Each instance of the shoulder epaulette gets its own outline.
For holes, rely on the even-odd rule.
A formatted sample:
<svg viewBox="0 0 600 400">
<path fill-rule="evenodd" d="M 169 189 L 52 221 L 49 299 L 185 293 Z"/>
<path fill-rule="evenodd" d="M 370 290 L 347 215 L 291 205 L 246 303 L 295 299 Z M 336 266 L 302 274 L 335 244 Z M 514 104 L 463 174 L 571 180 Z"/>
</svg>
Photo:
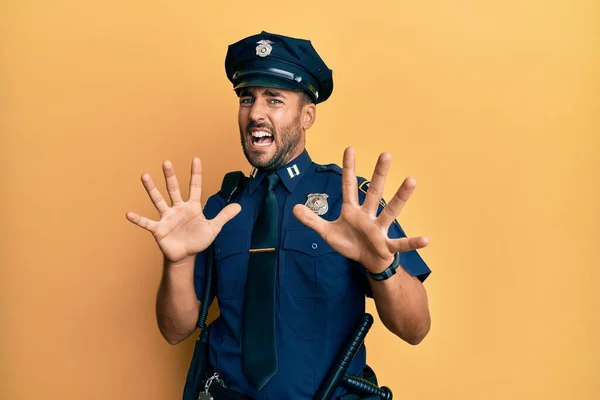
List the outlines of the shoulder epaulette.
<svg viewBox="0 0 600 400">
<path fill-rule="evenodd" d="M 327 164 L 323 165 L 317 164 L 316 169 L 317 172 L 333 172 L 342 175 L 342 168 L 336 164 Z"/>
</svg>

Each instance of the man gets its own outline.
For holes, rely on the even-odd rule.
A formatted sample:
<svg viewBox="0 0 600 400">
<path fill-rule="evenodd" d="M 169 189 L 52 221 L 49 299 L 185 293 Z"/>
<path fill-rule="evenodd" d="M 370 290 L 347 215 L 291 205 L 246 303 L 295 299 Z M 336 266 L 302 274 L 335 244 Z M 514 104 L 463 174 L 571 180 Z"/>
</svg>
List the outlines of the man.
<svg viewBox="0 0 600 400">
<path fill-rule="evenodd" d="M 393 333 L 410 344 L 419 344 L 431 327 L 427 298 L 422 282 L 431 272 L 416 250 L 429 244 L 426 237 L 407 238 L 396 219 L 415 187 L 415 179 L 407 178 L 387 206 L 381 198 L 392 157 L 384 153 L 378 159 L 371 183 L 356 176 L 354 170 L 354 150 L 347 147 L 343 157 L 343 166 L 314 164 L 305 148 L 306 132 L 316 121 L 316 106 L 329 98 L 333 89 L 332 71 L 326 66 L 309 41 L 263 32 L 230 45 L 225 62 L 226 72 L 239 99 L 239 126 L 242 149 L 256 173 L 231 191 L 210 196 L 203 210 L 201 203 L 201 165 L 198 157 L 192 161 L 189 200 L 183 201 L 172 163 L 166 161 L 163 167 L 172 207 L 168 205 L 148 174 L 142 176 L 143 184 L 160 214 L 160 221 L 153 221 L 128 212 L 127 219 L 152 233 L 165 257 L 164 272 L 156 303 L 158 326 L 169 344 L 177 344 L 196 331 L 203 294 L 208 246 L 213 246 L 217 297 L 220 313 L 209 329 L 209 370 L 217 374 L 233 398 L 274 399 L 312 399 L 329 370 L 365 312 L 365 295 L 373 298 L 381 321 Z M 365 349 L 362 345 L 346 373 L 356 376 L 367 376 L 373 372 L 367 367 Z M 333 398 L 351 395 L 340 385 Z"/>
</svg>

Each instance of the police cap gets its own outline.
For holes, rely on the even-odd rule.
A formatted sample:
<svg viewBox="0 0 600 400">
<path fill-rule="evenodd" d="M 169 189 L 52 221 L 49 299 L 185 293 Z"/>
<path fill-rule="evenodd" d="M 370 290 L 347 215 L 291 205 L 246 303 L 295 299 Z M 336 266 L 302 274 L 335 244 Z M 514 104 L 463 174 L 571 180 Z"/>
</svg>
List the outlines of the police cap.
<svg viewBox="0 0 600 400">
<path fill-rule="evenodd" d="M 321 103 L 329 98 L 333 90 L 333 83 L 332 72 L 318 54 L 309 40 L 296 38 L 264 32 L 245 38 L 229 46 L 225 60 L 225 68 L 228 79 L 232 82 L 234 90 L 239 94 L 239 89 L 252 86 L 256 86 L 305 91 L 315 103 Z"/>
</svg>

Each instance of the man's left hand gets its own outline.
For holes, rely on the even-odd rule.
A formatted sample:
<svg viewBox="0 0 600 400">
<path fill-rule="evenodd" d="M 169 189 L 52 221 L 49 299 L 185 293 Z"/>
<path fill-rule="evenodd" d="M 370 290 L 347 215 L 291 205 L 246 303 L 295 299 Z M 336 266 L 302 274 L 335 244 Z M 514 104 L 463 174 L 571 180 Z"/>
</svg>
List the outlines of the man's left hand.
<svg viewBox="0 0 600 400">
<path fill-rule="evenodd" d="M 414 190 L 417 182 L 412 178 L 406 178 L 392 199 L 378 216 L 378 208 L 383 194 L 385 181 L 391 162 L 391 157 L 390 153 L 384 153 L 379 156 L 364 202 L 360 205 L 358 199 L 358 186 L 355 171 L 355 163 L 354 150 L 351 146 L 344 151 L 342 180 L 343 200 L 341 213 L 338 219 L 332 222 L 324 220 L 303 204 L 296 205 L 293 210 L 294 214 L 302 223 L 316 231 L 330 246 L 340 254 L 358 262 L 372 273 L 378 273 L 390 266 L 397 252 L 404 252 L 425 247 L 429 241 L 427 237 L 409 237 L 394 239 L 390 239 L 387 234 L 388 229 L 398 216 Z"/>
</svg>

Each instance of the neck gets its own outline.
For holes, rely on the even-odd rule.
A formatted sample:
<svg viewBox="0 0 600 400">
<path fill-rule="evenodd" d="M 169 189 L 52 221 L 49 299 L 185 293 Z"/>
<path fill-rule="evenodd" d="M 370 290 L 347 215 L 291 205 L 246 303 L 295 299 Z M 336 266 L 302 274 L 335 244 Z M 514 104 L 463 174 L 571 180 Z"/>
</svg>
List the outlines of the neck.
<svg viewBox="0 0 600 400">
<path fill-rule="evenodd" d="M 287 159 L 283 161 L 283 165 L 287 165 L 288 164 L 302 154 L 305 149 L 304 146 L 300 145 L 301 146 L 298 146 L 295 152 Z"/>
</svg>

